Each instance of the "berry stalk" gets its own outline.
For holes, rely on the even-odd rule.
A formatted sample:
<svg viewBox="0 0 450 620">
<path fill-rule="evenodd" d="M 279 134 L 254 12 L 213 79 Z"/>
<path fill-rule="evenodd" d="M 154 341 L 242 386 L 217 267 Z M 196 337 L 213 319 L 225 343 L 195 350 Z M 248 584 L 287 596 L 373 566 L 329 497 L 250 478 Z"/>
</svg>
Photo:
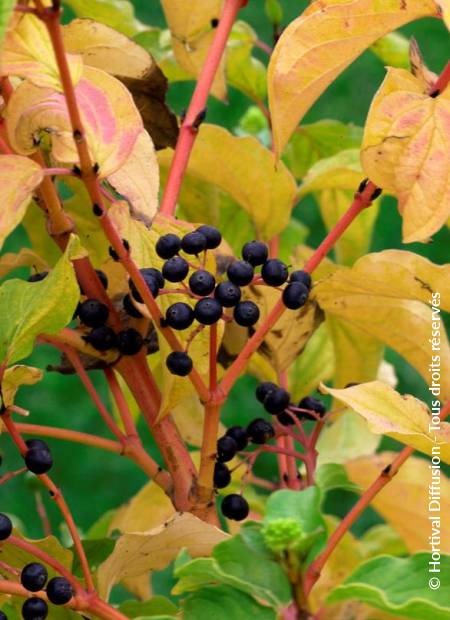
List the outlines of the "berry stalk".
<svg viewBox="0 0 450 620">
<path fill-rule="evenodd" d="M 48 437 L 82 444 L 87 446 L 94 447 L 118 454 L 122 454 L 123 450 L 122 444 L 116 441 L 86 433 L 57 427 L 52 427 L 34 424 L 22 423 L 16 423 L 15 426 L 19 433 L 25 435 Z"/>
<path fill-rule="evenodd" d="M 198 122 L 206 107 L 209 93 L 222 58 L 225 51 L 228 38 L 239 11 L 245 3 L 241 0 L 225 0 L 223 12 L 218 24 L 213 41 L 198 80 L 189 106 L 182 124 L 168 176 L 161 204 L 160 212 L 170 216 L 174 215 L 180 190 L 189 159 L 198 131 Z"/>
</svg>

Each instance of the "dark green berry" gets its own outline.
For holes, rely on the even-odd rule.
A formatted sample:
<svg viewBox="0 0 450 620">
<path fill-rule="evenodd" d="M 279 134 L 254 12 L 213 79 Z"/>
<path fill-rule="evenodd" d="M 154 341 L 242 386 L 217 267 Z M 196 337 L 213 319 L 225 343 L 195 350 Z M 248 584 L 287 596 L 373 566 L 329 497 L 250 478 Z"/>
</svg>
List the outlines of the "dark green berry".
<svg viewBox="0 0 450 620">
<path fill-rule="evenodd" d="M 277 387 L 277 389 L 268 393 L 263 402 L 264 407 L 269 413 L 273 414 L 277 414 L 281 413 L 289 406 L 290 402 L 290 395 L 288 391 L 281 387 Z"/>
<path fill-rule="evenodd" d="M 311 289 L 312 283 L 311 275 L 307 272 L 302 270 L 297 270 L 292 272 L 291 272 L 289 280 L 291 282 L 299 282 L 305 285 L 309 291 Z"/>
<path fill-rule="evenodd" d="M 305 305 L 308 298 L 309 292 L 308 288 L 300 282 L 293 282 L 285 286 L 287 287 L 283 290 L 282 299 L 284 304 L 288 309 L 295 310 Z"/>
<path fill-rule="evenodd" d="M 227 487 L 231 481 L 231 473 L 226 464 L 218 462 L 215 463 L 213 483 L 215 488 L 220 489 Z"/>
<path fill-rule="evenodd" d="M 239 286 L 245 286 L 251 283 L 253 279 L 254 275 L 254 268 L 249 262 L 245 261 L 238 260 L 235 261 L 228 267 L 227 272 L 228 279 L 235 284 Z"/>
<path fill-rule="evenodd" d="M 222 317 L 223 309 L 222 305 L 217 299 L 209 298 L 205 298 L 198 301 L 195 306 L 194 310 L 195 316 L 198 322 L 204 325 L 211 325 L 215 323 Z"/>
<path fill-rule="evenodd" d="M 185 279 L 189 271 L 189 266 L 186 260 L 179 256 L 174 256 L 165 262 L 162 268 L 162 273 L 164 277 L 171 282 L 180 282 Z"/>
<path fill-rule="evenodd" d="M 258 386 L 256 390 L 256 397 L 259 402 L 263 403 L 267 395 L 271 392 L 275 391 L 278 387 L 275 383 L 271 382 L 263 382 L 258 385 Z"/>
<path fill-rule="evenodd" d="M 264 444 L 275 436 L 275 432 L 273 426 L 269 422 L 262 418 L 257 418 L 250 423 L 247 428 L 247 433 L 252 443 L 260 445 Z"/>
<path fill-rule="evenodd" d="M 214 276 L 206 270 L 198 270 L 191 275 L 189 279 L 189 287 L 192 292 L 197 295 L 203 296 L 207 296 L 214 290 L 216 282 Z"/>
<path fill-rule="evenodd" d="M 0 541 L 6 540 L 11 535 L 12 531 L 12 523 L 10 519 L 6 514 L 0 513 Z"/>
<path fill-rule="evenodd" d="M 167 310 L 166 315 L 166 319 L 167 325 L 177 330 L 182 330 L 188 328 L 192 323 L 194 319 L 194 310 L 187 304 L 183 302 L 176 302 L 170 306 Z"/>
<path fill-rule="evenodd" d="M 161 258 L 166 260 L 171 258 L 177 254 L 181 248 L 181 242 L 180 238 L 176 235 L 169 232 L 168 234 L 161 236 L 157 242 L 155 247 L 157 255 Z"/>
<path fill-rule="evenodd" d="M 136 329 L 132 328 L 128 328 L 119 332 L 117 335 L 117 347 L 119 351 L 122 355 L 134 355 L 138 353 L 144 345 L 144 341 L 142 336 Z"/>
<path fill-rule="evenodd" d="M 268 259 L 262 267 L 261 274 L 263 279 L 265 283 L 271 286 L 279 286 L 285 283 L 288 278 L 289 273 L 287 267 L 283 262 L 278 259 Z"/>
<path fill-rule="evenodd" d="M 206 238 L 206 249 L 213 249 L 217 248 L 220 244 L 222 240 L 222 236 L 218 229 L 212 226 L 206 225 L 202 225 L 196 230 L 200 233 Z"/>
<path fill-rule="evenodd" d="M 193 255 L 197 255 L 207 248 L 207 241 L 205 236 L 201 232 L 195 231 L 194 232 L 188 233 L 182 238 L 181 243 L 181 248 L 185 253 Z"/>
<path fill-rule="evenodd" d="M 237 324 L 244 327 L 249 327 L 255 325 L 259 319 L 260 315 L 260 311 L 255 303 L 251 301 L 242 301 L 237 304 L 234 309 L 233 313 L 233 317 Z"/>
<path fill-rule="evenodd" d="M 45 449 L 37 448 L 30 448 L 25 454 L 24 458 L 26 467 L 30 471 L 35 474 L 40 475 L 47 473 L 51 468 L 53 464 L 53 460 L 50 451 Z"/>
<path fill-rule="evenodd" d="M 193 367 L 193 363 L 191 358 L 186 352 L 176 351 L 169 354 L 166 359 L 166 365 L 170 372 L 175 375 L 184 377 L 188 375 L 191 371 Z"/>
<path fill-rule="evenodd" d="M 237 494 L 231 494 L 226 496 L 225 496 L 222 502 L 221 507 L 222 514 L 227 518 L 233 520 L 240 521 L 244 519 L 248 516 L 249 512 L 249 506 L 247 501 L 241 496 Z"/>
<path fill-rule="evenodd" d="M 88 299 L 80 304 L 78 310 L 78 316 L 81 322 L 86 326 L 96 328 L 105 324 L 109 315 L 109 310 L 107 306 L 99 301 L 94 299 Z"/>
<path fill-rule="evenodd" d="M 245 449 L 248 443 L 248 436 L 247 431 L 243 428 L 239 426 L 232 426 L 226 431 L 226 435 L 232 438 L 235 442 L 238 450 L 240 451 Z"/>
<path fill-rule="evenodd" d="M 72 599 L 73 595 L 73 591 L 72 587 L 70 583 L 66 578 L 62 577 L 54 577 L 48 582 L 46 590 L 47 596 L 50 601 L 51 602 L 56 605 L 63 605 L 67 603 Z"/>
<path fill-rule="evenodd" d="M 44 600 L 37 597 L 31 597 L 25 601 L 22 607 L 22 616 L 24 620 L 43 620 L 47 617 L 48 613 L 48 605 Z"/>
<path fill-rule="evenodd" d="M 114 331 L 109 327 L 105 325 L 94 329 L 87 335 L 83 337 L 92 347 L 100 351 L 106 351 L 113 348 L 117 347 L 117 337 Z"/>
<path fill-rule="evenodd" d="M 217 442 L 217 453 L 216 457 L 218 462 L 227 462 L 233 459 L 237 451 L 237 445 L 233 438 L 229 436 L 224 436 L 219 438 Z"/>
<path fill-rule="evenodd" d="M 48 578 L 48 572 L 44 565 L 37 562 L 33 562 L 28 564 L 22 569 L 20 577 L 21 582 L 24 588 L 31 592 L 36 592 L 42 590 L 46 583 Z"/>
<path fill-rule="evenodd" d="M 266 261 L 268 257 L 268 250 L 267 245 L 259 241 L 254 240 L 247 243 L 243 246 L 242 253 L 244 260 L 248 262 L 254 266 L 262 265 Z"/>
<path fill-rule="evenodd" d="M 215 297 L 223 306 L 227 308 L 235 306 L 240 300 L 241 296 L 241 291 L 239 287 L 229 281 L 224 281 L 219 284 L 216 288 L 214 292 Z"/>
</svg>

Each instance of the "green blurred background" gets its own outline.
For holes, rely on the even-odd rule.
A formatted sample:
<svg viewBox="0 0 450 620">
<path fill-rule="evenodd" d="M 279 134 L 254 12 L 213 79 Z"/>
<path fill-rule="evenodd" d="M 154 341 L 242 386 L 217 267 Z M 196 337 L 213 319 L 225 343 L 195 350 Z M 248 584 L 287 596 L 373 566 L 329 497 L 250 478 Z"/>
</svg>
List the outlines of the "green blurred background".
<svg viewBox="0 0 450 620">
<path fill-rule="evenodd" d="M 49 440 L 55 460 L 53 479 L 61 486 L 81 530 L 87 530 L 106 510 L 117 507 L 134 494 L 145 481 L 144 475 L 130 462 L 117 456 L 81 446 Z M 105 434 L 104 428 L 77 377 L 47 373 L 45 379 L 36 387 L 22 389 L 17 403 L 31 411 L 30 422 L 72 428 L 92 433 Z M 332 118 L 363 125 L 372 97 L 383 79 L 385 72 L 382 62 L 371 52 L 366 52 L 332 85 L 308 114 L 306 121 Z M 436 72 L 440 72 L 450 55 L 450 38 L 443 24 L 438 19 L 426 19 L 402 29 L 403 34 L 416 36 L 429 67 Z M 36 513 L 33 492 L 25 493 L 25 483 L 23 477 L 0 487 L 0 511 L 15 515 L 30 537 L 42 536 L 42 527 Z M 225 408 L 224 423 L 245 423 L 263 412 L 253 396 L 255 381 L 245 376 L 236 386 Z M 401 247 L 401 224 L 394 199 L 384 198 L 373 238 L 372 250 Z M 211 99 L 208 106 L 208 121 L 234 129 L 250 103 L 241 93 L 230 88 L 228 105 Z M 387 359 L 395 364 L 399 380 L 398 389 L 428 400 L 428 393 L 422 378 L 390 350 Z M 411 244 L 406 249 L 423 254 L 437 263 L 449 262 L 450 230 L 444 227 L 429 245 Z M 307 199 L 295 208 L 295 215 L 310 228 L 309 244 L 316 245 L 326 233 L 313 199 Z M 248 21 L 263 40 L 271 44 L 271 26 L 265 15 L 263 0 L 251 0 L 241 14 L 241 19 Z M 137 17 L 145 23 L 154 26 L 164 26 L 164 19 L 159 2 L 155 0 L 134 0 Z M 175 84 L 170 88 L 169 103 L 177 114 L 186 108 L 193 88 L 193 82 Z M 42 368 L 57 361 L 57 355 L 48 347 L 39 347 L 28 362 Z M 2 436 L 1 450 L 9 470 L 20 466 L 21 462 L 7 436 Z M 327 509 L 341 515 L 353 499 L 351 495 L 342 492 L 329 498 Z M 285 25 L 297 16 L 308 3 L 295 0 L 282 0 Z M 13 251 L 28 243 L 24 232 L 19 229 L 7 242 L 4 251 Z M 51 501 L 44 498 L 55 532 L 59 532 L 60 518 Z M 273 458 L 260 463 L 260 472 L 270 477 L 274 475 Z M 360 531 L 378 519 L 370 510 L 356 529 Z M 107 399 L 104 383 L 99 373 L 92 373 L 101 394 Z M 154 451 L 146 429 L 142 426 L 142 435 L 150 449 Z M 394 446 L 395 442 L 385 441 L 382 446 Z M 71 16 L 67 10 L 66 19 Z"/>
</svg>

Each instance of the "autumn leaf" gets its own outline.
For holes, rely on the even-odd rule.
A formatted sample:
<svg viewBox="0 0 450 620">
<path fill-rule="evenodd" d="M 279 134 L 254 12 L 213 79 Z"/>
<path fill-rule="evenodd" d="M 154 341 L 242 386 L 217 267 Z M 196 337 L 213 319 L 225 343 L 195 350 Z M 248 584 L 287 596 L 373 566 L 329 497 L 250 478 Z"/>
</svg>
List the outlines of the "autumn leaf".
<svg viewBox="0 0 450 620">
<path fill-rule="evenodd" d="M 198 77 L 203 66 L 215 32 L 211 24 L 212 20 L 221 18 L 223 0 L 191 0 L 188 4 L 183 0 L 162 0 L 161 4 L 172 36 L 172 46 L 177 63 L 194 78 Z M 212 94 L 220 99 L 224 99 L 226 95 L 225 70 L 225 57 L 221 62 L 211 90 Z"/>
<path fill-rule="evenodd" d="M 442 16 L 447 27 L 450 31 L 450 4 L 449 0 L 437 0 L 437 4 L 441 7 L 442 12 Z"/>
<path fill-rule="evenodd" d="M 16 269 L 23 267 L 33 267 L 38 272 L 48 270 L 48 263 L 43 259 L 34 251 L 29 248 L 22 248 L 17 254 L 10 252 L 4 254 L 0 258 L 0 278 L 4 277 Z"/>
<path fill-rule="evenodd" d="M 311 106 L 344 69 L 350 65 L 363 51 L 384 35 L 415 19 L 436 14 L 437 8 L 434 0 L 410 0 L 403 9 L 397 0 L 353 0 L 348 2 L 341 0 L 316 0 L 309 5 L 306 10 L 285 29 L 276 46 L 269 65 L 268 76 L 269 101 L 272 123 L 275 153 L 279 157 L 295 128 Z"/>
<path fill-rule="evenodd" d="M 255 225 L 258 236 L 267 241 L 283 230 L 288 224 L 296 196 L 296 184 L 291 174 L 285 165 L 280 162 L 276 169 L 273 154 L 254 137 L 236 137 L 222 127 L 205 124 L 201 128 L 190 158 L 187 175 L 215 185 L 232 196 L 251 217 Z M 165 150 L 157 153 L 161 167 L 168 168 L 172 159 L 172 151 Z"/>
<path fill-rule="evenodd" d="M 27 79 L 36 86 L 44 88 L 53 88 L 62 93 L 63 89 L 57 64 L 51 41 L 44 23 L 41 19 L 31 14 L 17 14 L 14 18 L 6 35 L 0 55 L 0 63 L 2 75 L 15 76 Z M 83 70 L 83 61 L 78 55 L 68 54 L 67 58 L 73 83 L 77 84 L 81 77 Z"/>
<path fill-rule="evenodd" d="M 2 208 L 0 212 L 0 249 L 6 238 L 15 228 L 21 221 L 24 216 L 34 190 L 41 182 L 44 176 L 42 168 L 34 162 L 24 157 L 9 154 L 7 155 L 0 155 L 0 182 L 3 191 L 2 198 Z"/>
<path fill-rule="evenodd" d="M 420 81 L 424 90 L 429 90 L 437 80 L 438 76 L 427 67 L 418 43 L 413 37 L 410 42 L 409 59 L 412 74 Z"/>
<path fill-rule="evenodd" d="M 2 40 L 12 14 L 13 14 L 13 10 L 15 5 L 15 0 L 3 0 L 0 6 L 0 41 Z"/>
<path fill-rule="evenodd" d="M 423 83 L 405 70 L 390 68 L 386 77 L 372 103 L 367 120 L 362 147 L 361 157 L 364 171 L 375 183 L 396 195 L 399 202 L 399 210 L 403 218 L 403 242 L 408 243 L 415 241 L 426 241 L 446 223 L 450 213 L 450 167 L 447 155 L 450 147 L 449 135 L 450 93 L 447 89 L 436 98 L 429 97 L 423 89 Z"/>
<path fill-rule="evenodd" d="M 119 81 L 101 70 L 85 66 L 82 78 L 76 86 L 75 91 L 81 116 L 86 133 L 92 160 L 99 165 L 99 173 L 101 178 L 107 177 L 121 167 L 130 155 L 142 128 L 142 121 L 129 92 Z M 37 150 L 36 136 L 50 136 L 53 157 L 60 163 L 78 163 L 78 156 L 72 134 L 72 130 L 64 95 L 47 88 L 38 88 L 26 79 L 15 90 L 7 106 L 6 118 L 9 141 L 13 149 L 23 155 L 29 155 Z"/>
<path fill-rule="evenodd" d="M 14 404 L 15 396 L 20 386 L 25 385 L 32 385 L 40 381 L 43 377 L 43 373 L 40 369 L 23 365 L 15 365 L 5 370 L 1 384 L 1 398 L 4 407 L 8 407 Z"/>
<path fill-rule="evenodd" d="M 425 403 L 410 395 L 402 395 L 386 384 L 378 381 L 374 381 L 342 389 L 333 389 L 322 385 L 321 390 L 325 393 L 330 394 L 364 417 L 369 422 L 369 427 L 373 432 L 387 435 L 422 452 L 431 455 L 433 447 L 440 445 L 440 457 L 443 462 L 450 463 L 450 423 L 441 422 L 439 429 L 435 429 L 432 424 L 431 414 Z"/>
<path fill-rule="evenodd" d="M 130 37 L 146 29 L 146 26 L 135 17 L 134 6 L 129 0 L 64 0 L 67 5 L 75 12 L 77 16 L 84 18 L 89 18 L 106 25 Z"/>
<path fill-rule="evenodd" d="M 393 479 L 372 500 L 371 505 L 398 533 L 404 541 L 410 553 L 422 550 L 429 549 L 428 537 L 430 533 L 430 518 L 434 514 L 428 511 L 429 489 L 432 474 L 430 470 L 428 460 L 411 456 L 402 466 Z M 366 490 L 376 479 L 384 469 L 394 460 L 396 453 L 392 452 L 383 452 L 372 456 L 360 458 L 348 461 L 345 466 L 350 479 L 361 487 L 362 491 Z M 449 514 L 450 508 L 450 481 L 442 471 L 440 478 L 441 494 L 441 514 Z M 443 552 L 450 553 L 450 523 L 444 519 L 441 523 L 441 548 Z"/>
</svg>

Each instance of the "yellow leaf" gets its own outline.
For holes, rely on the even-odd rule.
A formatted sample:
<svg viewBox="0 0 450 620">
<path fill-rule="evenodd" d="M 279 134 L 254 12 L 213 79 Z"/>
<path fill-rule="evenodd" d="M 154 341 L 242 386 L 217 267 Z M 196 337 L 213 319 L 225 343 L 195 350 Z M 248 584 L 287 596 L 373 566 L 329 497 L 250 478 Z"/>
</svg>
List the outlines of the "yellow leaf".
<svg viewBox="0 0 450 620">
<path fill-rule="evenodd" d="M 28 79 L 36 86 L 45 88 L 49 87 L 61 92 L 63 91 L 58 67 L 50 38 L 45 25 L 40 19 L 31 14 L 16 15 L 4 40 L 0 57 L 1 75 L 10 75 Z M 78 55 L 66 54 L 73 83 L 77 84 L 81 77 L 83 70 L 83 61 Z"/>
<path fill-rule="evenodd" d="M 403 220 L 403 242 L 408 243 L 415 241 L 425 241 L 445 224 L 450 214 L 450 167 L 448 156 L 450 145 L 449 133 L 450 93 L 447 89 L 438 97 L 432 98 L 424 91 L 422 82 L 405 70 L 390 68 L 384 81 L 373 101 L 368 116 L 363 140 L 361 156 L 365 172 L 374 182 L 397 196 Z"/>
<path fill-rule="evenodd" d="M 182 548 L 186 548 L 189 554 L 193 557 L 209 556 L 214 546 L 228 537 L 226 533 L 213 526 L 206 523 L 189 513 L 177 513 L 170 521 L 158 527 L 142 533 L 131 533 L 125 534 L 118 539 L 114 550 L 107 560 L 100 566 L 97 574 L 99 594 L 103 597 L 107 597 L 113 585 L 124 578 L 128 578 L 141 575 L 145 572 L 163 569 L 176 557 Z"/>
<path fill-rule="evenodd" d="M 106 177 L 121 167 L 130 155 L 142 128 L 142 120 L 129 92 L 119 81 L 101 70 L 85 66 L 82 78 L 76 86 L 75 91 L 92 159 L 99 165 L 100 177 Z M 36 138 L 46 134 L 50 136 L 53 156 L 60 163 L 78 163 L 78 158 L 64 95 L 47 88 L 38 88 L 26 79 L 14 92 L 7 106 L 6 117 L 9 141 L 13 149 L 23 155 L 29 155 L 37 149 Z"/>
<path fill-rule="evenodd" d="M 5 253 L 0 259 L 0 278 L 4 277 L 12 271 L 21 267 L 33 267 L 38 272 L 44 271 L 49 269 L 48 263 L 44 260 L 34 251 L 28 248 L 22 248 L 17 254 L 11 253 Z"/>
<path fill-rule="evenodd" d="M 333 389 L 322 385 L 322 392 L 330 394 L 350 407 L 365 418 L 369 424 L 369 428 L 376 433 L 385 434 L 420 451 L 430 455 L 434 447 L 439 446 L 441 460 L 450 464 L 450 423 L 442 422 L 439 429 L 433 424 L 430 412 L 426 404 L 410 395 L 402 395 L 386 384 L 379 381 L 374 381 L 342 389 Z"/>
<path fill-rule="evenodd" d="M 358 332 L 354 328 L 394 349 L 419 371 L 425 381 L 430 382 L 429 366 L 432 353 L 429 340 L 440 319 L 439 305 L 442 310 L 448 309 L 450 301 L 450 265 L 437 266 L 419 255 L 398 250 L 387 250 L 360 258 L 352 268 L 342 267 L 316 284 L 314 289 L 318 303 L 327 315 L 340 320 L 339 327 L 345 331 L 340 336 L 358 342 Z M 443 399 L 450 397 L 450 349 L 444 326 L 441 320 L 439 351 L 442 372 L 441 395 Z M 355 381 L 346 371 L 345 375 L 346 381 Z M 351 328 L 352 333 L 346 336 L 347 326 Z M 347 354 L 354 358 L 354 354 L 347 348 Z M 373 349 L 375 354 L 377 344 L 373 341 Z M 357 370 L 356 363 L 349 371 Z M 432 303 L 439 307 L 432 310 Z"/>
<path fill-rule="evenodd" d="M 23 365 L 15 365 L 5 370 L 1 386 L 1 395 L 4 407 L 8 407 L 14 404 L 14 401 L 17 391 L 21 385 L 32 385 L 38 382 L 42 379 L 43 373 L 40 369 Z"/>
<path fill-rule="evenodd" d="M 156 213 L 158 208 L 159 178 L 159 169 L 154 147 L 152 140 L 146 131 L 142 130 L 139 135 L 131 153 L 126 162 L 106 180 L 129 202 L 132 216 L 149 225 Z"/>
<path fill-rule="evenodd" d="M 412 456 L 402 466 L 399 471 L 384 489 L 372 500 L 371 504 L 376 511 L 395 529 L 405 542 L 410 553 L 430 549 L 428 538 L 431 534 L 431 525 L 430 518 L 434 515 L 429 510 L 429 487 L 432 475 L 428 460 Z M 368 457 L 348 461 L 345 466 L 350 479 L 361 487 L 363 491 L 372 484 L 384 468 L 394 460 L 396 453 L 390 452 L 385 452 Z M 450 481 L 442 471 L 440 475 L 441 505 L 441 515 L 450 515 Z M 444 517 L 441 521 L 441 552 L 450 553 L 450 521 Z"/>
<path fill-rule="evenodd" d="M 175 58 L 179 65 L 194 78 L 198 77 L 203 66 L 216 31 L 211 24 L 211 20 L 220 18 L 223 4 L 223 0 L 191 0 L 187 3 L 183 0 L 162 0 L 161 4 L 172 36 L 172 45 Z M 211 93 L 219 99 L 225 99 L 226 95 L 225 70 L 225 58 L 222 58 Z"/>
<path fill-rule="evenodd" d="M 24 157 L 9 154 L 7 155 L 0 155 L 0 184 L 3 189 L 2 198 L 2 207 L 0 211 L 0 249 L 5 239 L 21 221 L 25 214 L 28 205 L 31 199 L 33 190 L 39 185 L 43 178 L 43 170 L 38 164 Z"/>
<path fill-rule="evenodd" d="M 442 16 L 447 27 L 450 31 L 450 4 L 449 0 L 437 0 L 437 4 L 441 7 L 442 12 Z"/>
<path fill-rule="evenodd" d="M 423 90 L 429 90 L 439 77 L 428 68 L 424 61 L 423 56 L 418 43 L 413 37 L 410 42 L 409 58 L 412 74 L 419 80 L 422 85 Z"/>
<path fill-rule="evenodd" d="M 281 161 L 276 168 L 272 153 L 267 149 L 254 137 L 236 137 L 225 129 L 214 125 L 202 125 L 191 156 L 187 173 L 205 182 L 214 184 L 232 196 L 249 214 L 254 221 L 258 237 L 268 240 L 283 230 L 288 224 L 296 196 L 296 183 L 286 166 Z M 168 167 L 172 158 L 172 151 L 164 150 L 157 155 L 162 166 Z"/>
<path fill-rule="evenodd" d="M 306 10 L 284 30 L 271 57 L 268 74 L 269 100 L 272 122 L 275 152 L 279 157 L 295 128 L 311 106 L 344 69 L 377 40 L 384 35 L 415 19 L 438 13 L 434 0 L 409 0 L 404 7 L 396 0 L 316 0 L 310 4 Z"/>
</svg>

